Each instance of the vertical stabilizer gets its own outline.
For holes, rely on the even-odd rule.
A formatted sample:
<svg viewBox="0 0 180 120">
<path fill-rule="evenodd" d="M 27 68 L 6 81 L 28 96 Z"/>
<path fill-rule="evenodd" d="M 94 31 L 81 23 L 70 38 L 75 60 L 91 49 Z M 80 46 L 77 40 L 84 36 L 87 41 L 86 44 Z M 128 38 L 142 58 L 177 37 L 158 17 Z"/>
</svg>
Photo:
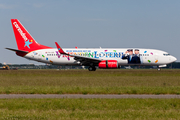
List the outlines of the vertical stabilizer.
<svg viewBox="0 0 180 120">
<path fill-rule="evenodd" d="M 48 49 L 49 47 L 49 49 L 52 47 L 45 46 L 38 43 L 34 40 L 34 39 L 20 22 L 16 19 L 11 19 L 11 21 L 13 29 L 17 44 L 18 49 L 21 50 L 27 51 L 29 52 L 40 49 Z"/>
</svg>

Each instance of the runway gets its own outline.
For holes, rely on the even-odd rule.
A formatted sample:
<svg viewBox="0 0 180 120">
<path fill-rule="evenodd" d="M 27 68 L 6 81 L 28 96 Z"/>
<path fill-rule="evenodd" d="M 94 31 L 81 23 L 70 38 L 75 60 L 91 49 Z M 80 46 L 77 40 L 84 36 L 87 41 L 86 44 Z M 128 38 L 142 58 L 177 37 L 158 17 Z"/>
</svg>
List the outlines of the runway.
<svg viewBox="0 0 180 120">
<path fill-rule="evenodd" d="M 132 94 L 128 95 L 129 94 L 122 95 L 106 94 L 107 95 L 97 94 L 89 94 L 85 95 L 81 94 L 0 94 L 0 99 L 5 99 L 22 98 L 76 98 L 74 99 L 78 98 L 82 98 L 86 99 L 90 98 L 91 99 L 95 98 L 106 99 L 116 99 L 129 98 L 146 99 L 148 98 L 161 99 L 161 98 L 166 99 L 176 98 L 180 99 L 180 95 L 150 95 L 146 94 L 140 95 L 136 95 Z"/>
</svg>

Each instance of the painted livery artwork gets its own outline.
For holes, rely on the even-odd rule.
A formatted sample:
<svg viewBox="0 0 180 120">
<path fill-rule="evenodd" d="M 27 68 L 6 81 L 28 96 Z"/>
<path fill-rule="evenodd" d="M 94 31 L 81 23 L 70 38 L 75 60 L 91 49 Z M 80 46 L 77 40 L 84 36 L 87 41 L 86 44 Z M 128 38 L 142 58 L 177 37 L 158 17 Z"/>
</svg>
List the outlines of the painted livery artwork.
<svg viewBox="0 0 180 120">
<path fill-rule="evenodd" d="M 140 56 L 139 51 L 139 49 L 134 49 L 134 51 L 133 53 L 133 49 L 129 49 L 124 53 L 126 54 L 123 54 L 122 58 L 123 60 L 127 60 L 128 62 L 128 64 L 141 64 L 143 60 L 144 59 Z"/>
<path fill-rule="evenodd" d="M 66 48 L 62 49 L 59 44 L 55 41 L 56 48 L 54 48 L 40 44 L 36 41 L 35 40 L 20 22 L 16 19 L 11 19 L 11 21 L 18 49 L 6 48 L 7 49 L 15 52 L 18 56 L 23 57 L 29 60 L 33 60 L 38 62 L 42 62 L 48 64 L 61 65 L 84 66 L 88 66 L 88 70 L 91 71 L 95 71 L 97 67 L 98 68 L 103 69 L 117 69 L 121 67 L 122 65 L 126 66 L 136 65 L 141 66 L 139 65 L 147 66 L 151 65 L 152 66 L 163 67 L 177 60 L 175 57 L 166 52 L 161 50 L 152 49 L 130 48 L 100 48 L 81 48 L 81 49 L 77 47 L 73 48 Z"/>
</svg>

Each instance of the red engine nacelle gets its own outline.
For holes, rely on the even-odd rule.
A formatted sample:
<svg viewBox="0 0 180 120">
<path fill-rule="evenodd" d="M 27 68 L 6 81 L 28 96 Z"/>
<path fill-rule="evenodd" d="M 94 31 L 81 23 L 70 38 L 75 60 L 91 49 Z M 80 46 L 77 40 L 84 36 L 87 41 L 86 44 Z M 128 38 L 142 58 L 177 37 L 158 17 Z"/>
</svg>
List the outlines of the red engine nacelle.
<svg viewBox="0 0 180 120">
<path fill-rule="evenodd" d="M 118 68 L 118 62 L 115 60 L 104 60 L 100 62 L 98 66 L 99 66 L 99 68 L 107 69 L 110 68 Z"/>
</svg>

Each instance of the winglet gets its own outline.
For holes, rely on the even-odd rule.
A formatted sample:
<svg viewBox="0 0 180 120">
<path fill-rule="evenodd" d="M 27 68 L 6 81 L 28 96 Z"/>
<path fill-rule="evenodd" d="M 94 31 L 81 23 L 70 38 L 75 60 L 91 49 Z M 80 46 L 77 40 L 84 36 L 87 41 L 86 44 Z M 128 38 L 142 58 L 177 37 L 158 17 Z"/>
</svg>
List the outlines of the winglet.
<svg viewBox="0 0 180 120">
<path fill-rule="evenodd" d="M 55 42 L 55 43 L 60 54 L 68 54 L 64 52 L 62 48 L 61 48 L 57 42 Z"/>
</svg>

